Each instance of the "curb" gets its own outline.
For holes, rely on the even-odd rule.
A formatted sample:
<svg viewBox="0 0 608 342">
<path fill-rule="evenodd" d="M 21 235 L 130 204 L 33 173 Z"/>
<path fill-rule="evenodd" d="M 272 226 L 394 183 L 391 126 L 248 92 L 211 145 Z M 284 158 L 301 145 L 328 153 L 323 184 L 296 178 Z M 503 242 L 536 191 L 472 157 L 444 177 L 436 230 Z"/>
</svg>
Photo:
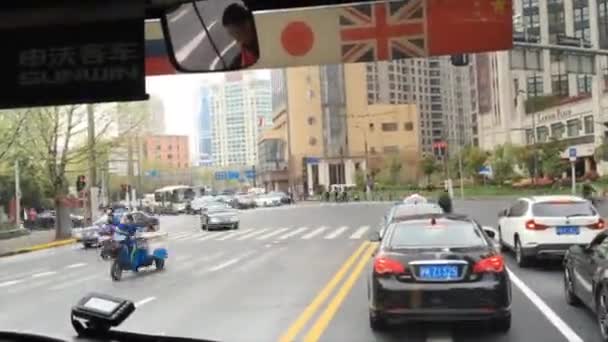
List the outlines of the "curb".
<svg viewBox="0 0 608 342">
<path fill-rule="evenodd" d="M 47 243 L 35 245 L 30 247 L 22 248 L 17 250 L 4 253 L 0 254 L 0 257 L 2 257 L 14 255 L 27 253 L 57 247 L 59 247 L 75 243 L 77 239 L 69 239 L 54 241 Z"/>
</svg>

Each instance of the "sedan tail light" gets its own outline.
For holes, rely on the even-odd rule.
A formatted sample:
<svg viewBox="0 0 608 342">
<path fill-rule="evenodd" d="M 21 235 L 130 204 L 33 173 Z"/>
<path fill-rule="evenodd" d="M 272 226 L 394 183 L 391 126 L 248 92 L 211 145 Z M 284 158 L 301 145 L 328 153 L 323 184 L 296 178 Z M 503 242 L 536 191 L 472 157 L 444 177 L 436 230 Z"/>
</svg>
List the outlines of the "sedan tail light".
<svg viewBox="0 0 608 342">
<path fill-rule="evenodd" d="M 473 270 L 474 273 L 487 273 L 485 272 L 499 273 L 504 271 L 504 259 L 502 255 L 494 255 L 489 257 L 482 259 L 475 263 Z"/>
<path fill-rule="evenodd" d="M 374 273 L 381 275 L 392 275 L 401 274 L 405 273 L 405 267 L 398 261 L 385 256 L 378 256 L 374 261 Z"/>
<path fill-rule="evenodd" d="M 588 227 L 592 229 L 604 229 L 605 227 L 605 222 L 602 218 L 598 218 L 600 219 L 596 222 L 587 226 Z"/>
<path fill-rule="evenodd" d="M 544 230 L 548 228 L 549 226 L 535 222 L 534 220 L 528 220 L 525 224 L 525 228 L 531 230 Z"/>
</svg>

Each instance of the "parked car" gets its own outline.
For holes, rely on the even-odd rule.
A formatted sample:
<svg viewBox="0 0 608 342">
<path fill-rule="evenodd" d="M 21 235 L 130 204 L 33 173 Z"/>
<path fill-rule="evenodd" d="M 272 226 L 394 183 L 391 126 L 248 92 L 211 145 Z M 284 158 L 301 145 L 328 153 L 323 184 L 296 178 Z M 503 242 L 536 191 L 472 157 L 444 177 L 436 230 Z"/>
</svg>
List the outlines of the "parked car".
<svg viewBox="0 0 608 342">
<path fill-rule="evenodd" d="M 269 195 L 274 196 L 278 196 L 280 199 L 280 203 L 283 204 L 291 204 L 292 202 L 292 200 L 290 196 L 284 192 L 270 192 Z"/>
<path fill-rule="evenodd" d="M 605 226 L 604 221 L 590 202 L 577 196 L 534 196 L 519 199 L 508 208 L 499 213 L 498 239 L 502 249 L 510 249 L 515 252 L 516 260 L 520 267 L 525 267 L 534 259 L 562 258 L 572 245 L 588 245 Z"/>
<path fill-rule="evenodd" d="M 280 206 L 281 204 L 281 196 L 276 194 L 268 193 L 270 194 L 264 194 L 260 195 L 255 198 L 255 203 L 257 207 L 267 207 Z"/>
<path fill-rule="evenodd" d="M 231 203 L 231 204 L 233 208 L 242 209 L 250 209 L 255 207 L 256 205 L 255 200 L 255 196 L 251 194 L 239 194 L 234 197 L 234 198 Z"/>
<path fill-rule="evenodd" d="M 228 229 L 239 229 L 239 219 L 237 211 L 226 203 L 218 202 L 212 202 L 203 208 L 200 217 L 201 229 L 209 231 L 215 229 L 227 228 Z"/>
</svg>

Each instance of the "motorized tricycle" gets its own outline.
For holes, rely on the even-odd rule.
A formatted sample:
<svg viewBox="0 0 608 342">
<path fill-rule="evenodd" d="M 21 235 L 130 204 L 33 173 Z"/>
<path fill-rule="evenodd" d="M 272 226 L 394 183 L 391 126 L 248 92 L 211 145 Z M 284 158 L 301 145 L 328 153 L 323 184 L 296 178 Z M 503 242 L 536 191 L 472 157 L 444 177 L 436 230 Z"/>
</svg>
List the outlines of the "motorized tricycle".
<svg viewBox="0 0 608 342">
<path fill-rule="evenodd" d="M 169 258 L 166 248 L 155 248 L 150 254 L 150 249 L 149 240 L 159 237 L 158 233 L 147 233 L 156 235 L 145 235 L 146 233 L 139 232 L 132 236 L 116 232 L 114 236 L 114 240 L 120 243 L 120 247 L 116 251 L 114 255 L 110 273 L 113 280 L 117 281 L 121 280 L 123 271 L 128 271 L 139 272 L 140 268 L 154 265 L 158 271 L 164 269 L 165 259 Z"/>
</svg>

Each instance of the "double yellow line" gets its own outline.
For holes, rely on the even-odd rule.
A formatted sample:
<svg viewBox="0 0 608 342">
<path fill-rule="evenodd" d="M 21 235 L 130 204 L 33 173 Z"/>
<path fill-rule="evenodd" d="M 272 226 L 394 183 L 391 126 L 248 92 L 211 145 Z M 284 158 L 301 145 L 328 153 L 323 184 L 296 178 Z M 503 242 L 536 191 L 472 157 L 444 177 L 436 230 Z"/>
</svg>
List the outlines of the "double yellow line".
<svg viewBox="0 0 608 342">
<path fill-rule="evenodd" d="M 334 296 L 327 305 L 325 309 L 317 318 L 312 326 L 305 335 L 302 341 L 307 342 L 316 342 L 324 332 L 337 311 L 359 277 L 377 246 L 377 243 L 371 243 L 367 241 L 360 245 L 357 249 L 345 262 L 330 280 L 298 317 L 282 335 L 279 339 L 279 342 L 293 342 L 298 335 L 327 299 L 341 282 L 351 268 L 356 263 L 350 274 Z"/>
</svg>

